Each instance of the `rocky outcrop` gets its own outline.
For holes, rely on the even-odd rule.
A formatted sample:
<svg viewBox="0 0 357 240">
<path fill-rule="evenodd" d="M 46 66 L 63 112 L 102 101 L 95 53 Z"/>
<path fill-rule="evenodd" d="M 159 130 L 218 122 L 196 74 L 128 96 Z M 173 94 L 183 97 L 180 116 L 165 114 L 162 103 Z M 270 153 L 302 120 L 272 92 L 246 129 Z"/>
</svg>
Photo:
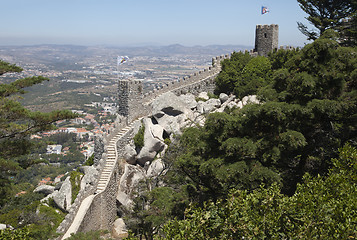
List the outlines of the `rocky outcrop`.
<svg viewBox="0 0 357 240">
<path fill-rule="evenodd" d="M 124 165 L 124 170 L 119 182 L 117 197 L 118 212 L 120 216 L 132 208 L 133 200 L 138 192 L 153 188 L 150 184 L 154 183 L 160 185 L 160 181 L 153 181 L 150 179 L 155 179 L 159 180 L 158 176 L 165 173 L 165 165 L 162 159 L 164 157 L 167 147 L 165 139 L 172 139 L 174 134 L 180 134 L 183 129 L 189 126 L 196 126 L 197 124 L 203 126 L 207 115 L 213 112 L 222 112 L 227 108 L 242 108 L 244 105 L 252 103 L 260 103 L 255 96 L 248 96 L 239 101 L 234 95 L 220 94 L 219 99 L 209 99 L 207 93 L 200 93 L 198 102 L 193 94 L 187 94 L 179 96 L 169 92 L 152 101 L 152 115 L 142 119 L 142 124 L 145 128 L 144 135 L 144 146 L 136 150 L 132 143 L 127 144 L 124 149 L 124 155 L 126 162 Z M 126 234 L 125 223 L 119 218 L 116 223 L 116 225 L 113 229 L 113 235 L 118 236 Z M 133 131 L 137 133 L 140 127 L 138 125 Z M 145 183 L 143 186 L 139 183 Z"/>
<path fill-rule="evenodd" d="M 37 187 L 36 187 L 34 191 L 33 192 L 41 193 L 45 195 L 46 196 L 53 193 L 55 191 L 55 187 L 54 186 L 46 185 L 41 185 Z"/>
<path fill-rule="evenodd" d="M 188 94 L 181 95 L 179 96 L 180 100 L 184 102 L 184 103 L 187 107 L 188 108 L 192 110 L 196 108 L 197 106 L 197 102 L 194 95 L 190 93 L 186 93 Z"/>
<path fill-rule="evenodd" d="M 131 144 L 127 144 L 124 148 L 124 159 L 125 159 L 127 163 L 131 164 L 135 164 L 136 163 L 136 159 L 137 153 L 135 149 L 135 148 L 136 147 Z"/>
<path fill-rule="evenodd" d="M 63 183 L 59 191 L 56 191 L 51 194 L 51 196 L 53 199 L 55 203 L 60 209 L 64 211 L 68 211 L 71 205 L 72 199 L 72 186 L 70 180 L 70 178 L 69 175 Z"/>
<path fill-rule="evenodd" d="M 117 218 L 119 219 L 116 219 L 113 225 L 112 234 L 112 236 L 116 239 L 122 239 L 128 237 L 128 234 L 126 226 L 123 219 L 121 218 Z"/>
<path fill-rule="evenodd" d="M 128 164 L 125 164 L 124 171 L 124 172 L 120 179 L 119 187 L 119 191 L 129 196 L 132 195 L 135 188 L 139 183 L 141 180 L 145 179 L 146 173 L 145 169 L 140 166 L 136 166 Z"/>
<path fill-rule="evenodd" d="M 209 98 L 208 93 L 206 92 L 201 92 L 200 94 L 199 92 L 198 98 L 206 100 L 210 99 Z"/>
<path fill-rule="evenodd" d="M 228 100 L 229 98 L 229 96 L 228 95 L 224 93 L 220 93 L 219 98 L 222 104 Z"/>
<path fill-rule="evenodd" d="M 142 120 L 143 126 L 145 127 L 144 138 L 144 145 L 140 150 L 137 156 L 136 157 L 136 162 L 142 166 L 144 166 L 147 161 L 151 162 L 155 157 L 158 152 L 162 151 L 165 146 L 164 140 L 163 137 L 164 131 L 163 127 L 157 124 L 155 125 L 153 124 L 151 119 L 150 118 L 146 118 Z"/>
<path fill-rule="evenodd" d="M 151 105 L 152 109 L 152 114 L 156 119 L 156 117 L 160 118 L 161 115 L 164 114 L 171 116 L 176 116 L 186 112 L 189 110 L 184 101 L 177 96 L 173 93 L 172 92 L 168 92 L 161 95 L 153 101 Z"/>
<path fill-rule="evenodd" d="M 163 161 L 160 159 L 156 159 L 149 165 L 146 173 L 146 177 L 150 178 L 153 177 L 157 176 L 163 171 L 164 167 Z"/>
<path fill-rule="evenodd" d="M 87 188 L 92 187 L 96 184 L 96 180 L 99 174 L 98 170 L 93 166 L 82 166 L 81 168 L 80 166 L 80 171 L 84 173 L 84 175 L 81 181 L 80 187 L 82 191 L 83 190 Z"/>
</svg>

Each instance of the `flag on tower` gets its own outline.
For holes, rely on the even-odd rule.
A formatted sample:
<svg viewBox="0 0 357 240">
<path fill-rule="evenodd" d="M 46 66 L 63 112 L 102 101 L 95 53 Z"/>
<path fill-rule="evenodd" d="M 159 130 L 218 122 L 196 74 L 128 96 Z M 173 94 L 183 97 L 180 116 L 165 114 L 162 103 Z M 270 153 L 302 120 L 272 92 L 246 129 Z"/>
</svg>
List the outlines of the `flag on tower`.
<svg viewBox="0 0 357 240">
<path fill-rule="evenodd" d="M 269 11 L 269 10 L 266 6 L 262 6 L 261 11 L 261 13 L 262 15 L 268 13 Z"/>
<path fill-rule="evenodd" d="M 127 56 L 118 56 L 117 59 L 117 65 L 121 65 L 128 61 L 129 59 L 129 57 Z"/>
</svg>

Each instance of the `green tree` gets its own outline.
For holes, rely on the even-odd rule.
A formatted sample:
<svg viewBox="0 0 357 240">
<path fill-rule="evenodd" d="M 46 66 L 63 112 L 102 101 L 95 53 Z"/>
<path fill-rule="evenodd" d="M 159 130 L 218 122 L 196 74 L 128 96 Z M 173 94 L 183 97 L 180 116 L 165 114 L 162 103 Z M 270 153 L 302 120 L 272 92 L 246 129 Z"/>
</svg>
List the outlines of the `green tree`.
<svg viewBox="0 0 357 240">
<path fill-rule="evenodd" d="M 232 189 L 256 189 L 262 182 L 268 186 L 275 182 L 283 185 L 283 193 L 294 194 L 296 183 L 300 181 L 305 172 L 313 174 L 325 174 L 331 164 L 330 159 L 336 157 L 338 148 L 345 142 L 350 140 L 355 141 L 356 132 L 355 121 L 357 100 L 354 75 L 357 67 L 355 59 L 356 49 L 339 46 L 332 31 L 326 31 L 321 37 L 301 50 L 290 53 L 284 54 L 279 51 L 270 55 L 270 59 L 261 57 L 256 60 L 250 60 L 242 69 L 242 73 L 249 72 L 245 77 L 249 78 L 250 74 L 255 77 L 272 75 L 272 79 L 265 82 L 265 86 L 255 86 L 255 90 L 265 102 L 245 106 L 241 109 L 234 110 L 224 113 L 216 113 L 209 115 L 203 128 L 190 128 L 185 130 L 180 141 L 182 152 L 174 162 L 175 170 L 187 176 L 183 183 L 188 185 L 189 195 L 195 201 L 201 203 L 209 199 L 216 199 L 226 195 Z M 242 78 L 234 80 L 244 89 L 249 83 Z M 269 62 L 274 62 L 274 69 Z M 262 64 L 251 64 L 258 62 Z"/>
<path fill-rule="evenodd" d="M 313 177 L 307 174 L 294 195 L 290 197 L 281 194 L 278 185 L 273 185 L 268 188 L 261 188 L 251 192 L 244 190 L 232 191 L 226 201 L 209 202 L 202 208 L 192 207 L 188 209 L 185 220 L 174 220 L 164 226 L 165 238 L 170 239 L 273 239 L 357 239 L 357 216 L 356 211 L 357 186 L 356 182 L 357 172 L 357 150 L 347 144 L 340 151 L 339 158 L 332 160 L 333 166 L 326 177 L 321 176 Z"/>
<path fill-rule="evenodd" d="M 228 94 L 233 92 L 235 86 L 237 81 L 241 78 L 241 75 L 244 68 L 247 64 L 252 58 L 249 54 L 248 52 L 243 53 L 241 52 L 233 52 L 230 59 L 226 59 L 221 63 L 222 65 L 222 69 L 221 73 L 217 76 L 216 83 L 216 88 L 215 92 L 219 93 L 223 92 Z"/>
<path fill-rule="evenodd" d="M 298 22 L 298 27 L 301 32 L 308 37 L 308 40 L 313 40 L 317 39 L 320 35 L 328 29 L 332 29 L 336 31 L 341 32 L 346 29 L 346 22 L 351 21 L 355 21 L 356 13 L 356 9 L 357 5 L 355 0 L 348 0 L 344 1 L 336 0 L 297 0 L 302 10 L 308 14 L 306 18 L 317 30 L 310 30 L 307 26 L 300 22 Z M 351 28 L 353 24 L 352 23 L 348 30 L 352 30 Z"/>
<path fill-rule="evenodd" d="M 25 161 L 20 162 L 16 161 L 16 157 L 28 154 L 32 147 L 36 146 L 32 140 L 31 142 L 30 135 L 35 133 L 52 129 L 53 127 L 52 123 L 58 120 L 72 118 L 76 116 L 76 115 L 69 111 L 53 111 L 49 113 L 44 113 L 35 111 L 31 111 L 23 107 L 18 101 L 19 95 L 25 93 L 24 88 L 40 83 L 49 79 L 39 76 L 20 79 L 8 84 L 2 83 L 0 85 L 0 170 L 0 191 L 1 193 L 0 206 L 2 206 L 7 195 L 8 186 L 9 180 L 8 176 L 15 173 L 23 167 L 26 167 L 34 163 L 32 158 L 28 160 L 31 162 Z M 13 72 L 22 72 L 21 68 L 2 61 L 0 61 L 0 75 Z"/>
</svg>

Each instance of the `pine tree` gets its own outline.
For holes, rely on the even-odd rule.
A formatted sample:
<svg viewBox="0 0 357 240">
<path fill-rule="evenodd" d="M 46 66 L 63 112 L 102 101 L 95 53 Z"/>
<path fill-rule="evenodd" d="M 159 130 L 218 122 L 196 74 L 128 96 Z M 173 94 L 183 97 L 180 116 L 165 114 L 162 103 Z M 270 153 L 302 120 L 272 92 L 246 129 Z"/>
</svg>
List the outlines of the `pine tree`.
<svg viewBox="0 0 357 240">
<path fill-rule="evenodd" d="M 349 0 L 345 1 L 335 0 L 297 0 L 302 10 L 308 14 L 306 18 L 318 31 L 309 29 L 304 23 L 298 22 L 298 27 L 301 32 L 308 37 L 308 40 L 314 40 L 318 38 L 322 33 L 328 29 L 332 29 L 339 32 L 343 35 L 352 30 L 356 27 L 352 25 L 356 16 L 356 0 Z M 345 24 L 349 22 L 352 24 Z"/>
<path fill-rule="evenodd" d="M 0 85 L 0 196 L 0 206 L 2 206 L 4 199 L 5 199 L 9 181 L 9 176 L 17 172 L 19 169 L 27 167 L 36 162 L 33 160 L 18 162 L 16 158 L 30 153 L 31 149 L 35 146 L 29 137 L 35 133 L 52 129 L 54 122 L 64 119 L 74 118 L 76 115 L 67 110 L 63 111 L 58 110 L 47 113 L 44 113 L 36 111 L 31 111 L 23 107 L 19 101 L 20 95 L 25 93 L 24 88 L 50 80 L 41 76 L 36 77 L 29 77 L 16 80 L 8 84 L 2 83 Z M 0 60 L 0 76 L 9 73 L 21 72 L 23 69 L 19 67 Z"/>
</svg>

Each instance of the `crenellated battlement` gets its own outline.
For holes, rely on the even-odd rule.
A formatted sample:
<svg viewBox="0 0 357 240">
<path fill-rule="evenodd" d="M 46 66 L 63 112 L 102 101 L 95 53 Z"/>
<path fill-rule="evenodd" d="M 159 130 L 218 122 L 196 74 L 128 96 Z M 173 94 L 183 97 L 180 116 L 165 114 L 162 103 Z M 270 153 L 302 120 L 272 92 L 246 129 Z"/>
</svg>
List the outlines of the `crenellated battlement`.
<svg viewBox="0 0 357 240">
<path fill-rule="evenodd" d="M 118 85 L 119 111 L 118 110 L 119 115 L 127 118 L 129 122 L 139 117 L 149 114 L 151 110 L 149 104 L 155 98 L 164 93 L 171 91 L 178 95 L 189 92 L 194 94 L 198 94 L 203 91 L 213 92 L 215 87 L 214 79 L 219 73 L 221 69 L 221 61 L 230 57 L 230 55 L 223 55 L 213 58 L 212 59 L 212 66 L 188 76 L 171 82 L 161 84 L 151 91 L 144 94 L 142 82 L 141 80 L 119 80 Z"/>
<path fill-rule="evenodd" d="M 119 115 L 115 125 L 115 129 L 111 129 L 111 134 L 107 136 L 103 136 L 103 141 L 104 147 L 100 161 L 101 174 L 95 186 L 87 191 L 81 192 L 76 201 L 66 218 L 58 229 L 58 233 L 66 233 L 68 237 L 71 232 L 95 230 L 100 229 L 110 229 L 116 217 L 116 196 L 118 188 L 117 184 L 122 172 L 122 167 L 121 162 L 123 158 L 124 147 L 134 136 L 134 122 L 138 123 L 139 118 L 150 115 L 151 111 L 150 103 L 157 97 L 162 94 L 171 91 L 178 95 L 187 93 L 198 94 L 201 92 L 213 92 L 215 88 L 215 79 L 221 70 L 221 61 L 231 58 L 229 54 L 212 58 L 212 65 L 205 69 L 180 79 L 175 80 L 169 83 L 164 83 L 147 93 L 143 93 L 143 84 L 141 80 L 122 79 L 118 81 Z M 271 51 L 278 48 L 278 33 L 279 27 L 276 23 L 271 25 L 256 25 L 256 36 L 255 49 L 248 52 L 253 56 L 265 56 Z M 282 49 L 294 50 L 291 46 L 279 47 Z"/>
<path fill-rule="evenodd" d="M 278 40 L 279 26 L 276 24 L 272 24 L 270 25 L 257 25 L 256 28 L 256 32 L 255 45 L 254 52 L 255 52 L 260 56 L 267 56 L 268 53 L 273 50 L 278 48 Z"/>
</svg>

